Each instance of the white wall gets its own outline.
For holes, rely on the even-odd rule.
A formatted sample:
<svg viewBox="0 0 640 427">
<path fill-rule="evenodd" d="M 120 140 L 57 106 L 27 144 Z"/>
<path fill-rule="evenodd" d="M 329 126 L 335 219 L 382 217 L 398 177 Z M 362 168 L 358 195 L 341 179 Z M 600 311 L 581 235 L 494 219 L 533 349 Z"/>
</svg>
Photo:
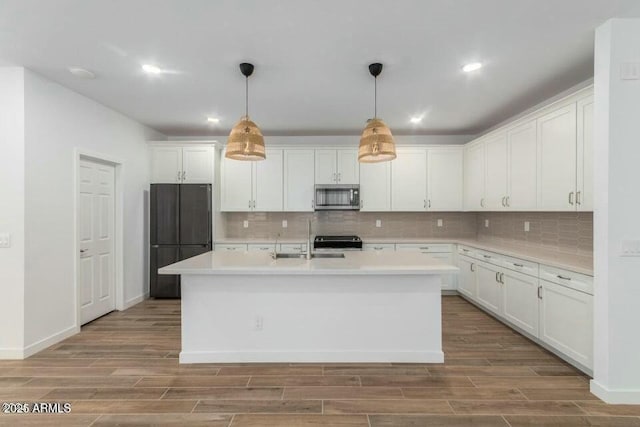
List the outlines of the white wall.
<svg viewBox="0 0 640 427">
<path fill-rule="evenodd" d="M 0 288 L 1 292 L 0 303 L 0 358 L 21 358 L 24 338 L 23 334 L 24 316 L 24 181 L 25 166 L 24 155 L 24 70 L 20 68 L 0 68 L 0 131 L 0 233 L 11 233 L 12 244 L 10 248 L 0 248 Z"/>
<path fill-rule="evenodd" d="M 640 257 L 621 257 L 622 242 L 626 240 L 640 241 L 640 190 L 638 185 L 640 178 L 640 80 L 621 80 L 621 68 L 624 63 L 640 63 L 640 20 L 616 20 L 607 22 L 597 29 L 595 48 L 595 108 L 594 112 L 595 130 L 595 151 L 594 268 L 595 278 L 594 311 L 594 379 L 591 384 L 592 392 L 609 403 L 640 403 L 640 335 L 638 331 L 640 319 Z"/>
<path fill-rule="evenodd" d="M 148 243 L 145 228 L 145 192 L 148 188 L 150 173 L 147 140 L 164 138 L 164 136 L 98 103 L 26 70 L 25 75 L 25 139 L 26 143 L 25 194 L 25 235 L 26 247 L 25 290 L 25 345 L 29 354 L 41 341 L 49 339 L 55 341 L 74 330 L 76 303 L 74 285 L 74 259 L 77 255 L 74 248 L 74 152 L 76 148 L 116 158 L 122 162 L 124 210 L 124 302 L 135 300 L 145 294 Z"/>
</svg>

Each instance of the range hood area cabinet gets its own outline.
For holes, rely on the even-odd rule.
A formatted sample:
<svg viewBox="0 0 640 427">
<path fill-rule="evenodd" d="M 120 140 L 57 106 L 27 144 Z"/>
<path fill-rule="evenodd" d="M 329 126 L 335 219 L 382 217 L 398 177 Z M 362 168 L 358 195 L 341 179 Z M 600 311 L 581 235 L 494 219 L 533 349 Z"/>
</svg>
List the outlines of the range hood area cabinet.
<svg viewBox="0 0 640 427">
<path fill-rule="evenodd" d="M 151 184 L 209 184 L 213 183 L 214 160 L 214 148 L 210 145 L 198 145 L 170 146 L 162 143 L 150 146 L 151 156 Z"/>
<path fill-rule="evenodd" d="M 491 132 L 467 144 L 464 151 L 464 209 L 468 211 L 593 211 L 593 101 L 592 88 L 587 88 Z"/>
<path fill-rule="evenodd" d="M 283 211 L 283 149 L 266 149 L 266 159 L 261 161 L 242 161 L 226 159 L 223 152 L 221 166 L 221 191 L 220 196 L 221 210 L 229 212 L 264 211 Z"/>
</svg>

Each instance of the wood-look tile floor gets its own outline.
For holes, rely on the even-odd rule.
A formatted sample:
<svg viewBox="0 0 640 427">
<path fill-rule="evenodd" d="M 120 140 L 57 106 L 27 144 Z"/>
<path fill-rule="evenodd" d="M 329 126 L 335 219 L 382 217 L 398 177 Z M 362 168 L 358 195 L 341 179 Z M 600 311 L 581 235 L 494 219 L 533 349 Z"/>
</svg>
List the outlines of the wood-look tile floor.
<svg viewBox="0 0 640 427">
<path fill-rule="evenodd" d="M 441 364 L 237 364 L 179 365 L 177 358 L 180 346 L 180 301 L 150 299 L 123 312 L 114 312 L 83 327 L 82 332 L 24 361 L 0 361 L 0 402 L 71 402 L 72 414 L 39 415 L 0 415 L 0 426 L 46 425 L 59 426 L 212 426 L 216 427 L 271 426 L 541 426 L 640 426 L 640 406 L 606 405 L 589 393 L 588 377 L 458 297 L 443 297 L 443 337 L 446 362 Z"/>
</svg>

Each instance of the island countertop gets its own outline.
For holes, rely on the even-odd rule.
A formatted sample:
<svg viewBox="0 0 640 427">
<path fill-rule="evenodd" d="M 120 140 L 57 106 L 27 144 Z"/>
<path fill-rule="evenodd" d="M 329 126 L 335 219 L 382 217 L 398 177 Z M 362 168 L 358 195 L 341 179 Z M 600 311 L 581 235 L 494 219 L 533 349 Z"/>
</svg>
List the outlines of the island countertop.
<svg viewBox="0 0 640 427">
<path fill-rule="evenodd" d="M 159 269 L 159 274 L 202 275 L 435 275 L 459 272 L 456 266 L 434 258 L 427 254 L 406 252 L 346 251 L 344 258 L 316 258 L 309 260 L 302 258 L 282 258 L 274 260 L 270 253 L 260 252 L 219 252 L 211 251 Z"/>
</svg>

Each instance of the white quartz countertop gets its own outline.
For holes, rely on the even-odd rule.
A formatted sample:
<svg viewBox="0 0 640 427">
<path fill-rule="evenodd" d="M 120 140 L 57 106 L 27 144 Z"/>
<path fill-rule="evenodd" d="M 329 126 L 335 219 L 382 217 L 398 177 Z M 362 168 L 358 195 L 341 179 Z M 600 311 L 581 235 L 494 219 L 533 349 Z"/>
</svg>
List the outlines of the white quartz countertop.
<svg viewBox="0 0 640 427">
<path fill-rule="evenodd" d="M 159 274 L 204 275 L 260 275 L 264 274 L 289 275 L 433 275 L 459 272 L 456 266 L 434 258 L 427 254 L 407 252 L 391 252 L 347 251 L 344 258 L 317 258 L 310 260 L 304 258 L 282 259 L 274 260 L 269 253 L 261 252 L 209 252 L 159 269 Z"/>
</svg>

